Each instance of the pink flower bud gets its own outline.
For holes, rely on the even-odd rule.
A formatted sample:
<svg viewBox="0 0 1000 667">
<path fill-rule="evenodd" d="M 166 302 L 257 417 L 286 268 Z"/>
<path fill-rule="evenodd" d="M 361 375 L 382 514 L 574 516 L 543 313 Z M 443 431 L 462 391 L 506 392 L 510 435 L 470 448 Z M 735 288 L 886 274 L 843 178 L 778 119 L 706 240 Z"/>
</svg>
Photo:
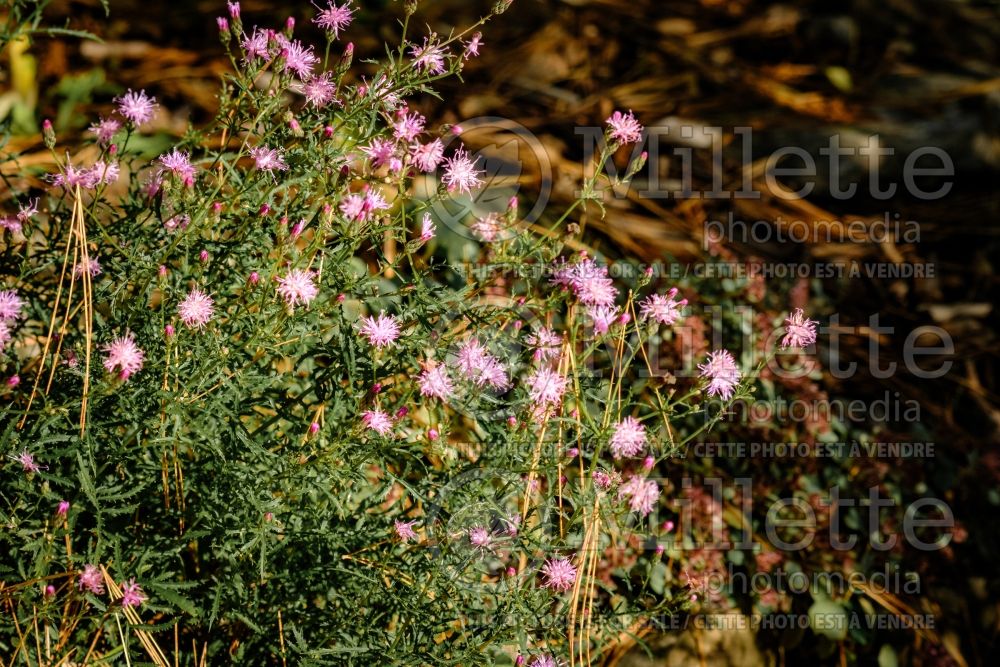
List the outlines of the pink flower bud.
<svg viewBox="0 0 1000 667">
<path fill-rule="evenodd" d="M 508 417 L 507 422 L 509 426 L 513 427 L 517 425 L 517 419 L 513 415 Z"/>
<path fill-rule="evenodd" d="M 436 441 L 439 437 L 439 433 L 437 429 L 431 428 L 428 432 L 428 439 L 432 441 Z"/>
<path fill-rule="evenodd" d="M 212 206 L 213 212 L 217 213 L 221 212 L 223 206 L 221 202 L 213 202 Z"/>
<path fill-rule="evenodd" d="M 108 148 L 108 150 L 109 154 L 114 155 L 117 153 L 118 149 L 116 144 L 111 144 Z"/>
<path fill-rule="evenodd" d="M 338 303 L 343 303 L 346 299 L 346 295 L 342 293 L 341 293 L 337 295 L 336 299 Z"/>
<path fill-rule="evenodd" d="M 517 320 L 513 322 L 514 329 L 516 330 L 520 330 L 523 326 L 523 322 L 521 320 Z"/>
<path fill-rule="evenodd" d="M 371 393 L 376 394 L 380 393 L 382 389 L 382 385 L 379 383 L 375 383 L 371 388 Z"/>
<path fill-rule="evenodd" d="M 199 254 L 199 258 L 202 263 L 203 263 L 207 262 L 209 258 L 209 254 L 206 250 L 202 250 Z"/>
<path fill-rule="evenodd" d="M 309 428 L 310 434 L 314 434 L 318 432 L 320 429 L 320 424 L 316 422 L 312 422 Z"/>
<path fill-rule="evenodd" d="M 294 29 L 296 21 L 294 17 L 287 17 L 285 28 L 288 33 L 292 33 Z"/>
<path fill-rule="evenodd" d="M 519 667 L 523 666 L 525 662 L 525 658 L 524 656 L 519 654 L 516 658 L 515 661 L 515 666 Z"/>
<path fill-rule="evenodd" d="M 579 455 L 579 449 L 575 447 L 572 447 L 568 449 L 566 453 L 569 458 L 574 458 Z"/>
<path fill-rule="evenodd" d="M 51 597 L 55 595 L 55 587 L 50 584 L 45 587 L 45 594 L 47 597 Z"/>
<path fill-rule="evenodd" d="M 620 314 L 619 319 L 620 324 L 624 325 L 629 323 L 631 320 L 631 314 L 627 312 Z"/>
<path fill-rule="evenodd" d="M 70 507 L 70 503 L 65 500 L 61 500 L 58 505 L 57 512 L 58 515 L 64 517 L 66 516 Z"/>
<path fill-rule="evenodd" d="M 249 282 L 253 285 L 257 285 L 260 279 L 258 272 L 254 271 L 249 275 Z"/>
<path fill-rule="evenodd" d="M 50 132 L 52 131 L 53 127 L 51 122 L 50 119 L 44 119 L 43 122 L 43 131 Z"/>
<path fill-rule="evenodd" d="M 669 533 L 673 531 L 675 527 L 675 523 L 671 520 L 668 520 L 663 523 L 662 528 L 664 532 Z"/>
<path fill-rule="evenodd" d="M 665 549 L 664 545 L 660 544 L 657 544 L 655 551 L 657 556 L 662 555 Z"/>
<path fill-rule="evenodd" d="M 259 215 L 264 216 L 268 215 L 270 211 L 271 210 L 269 205 L 265 203 L 266 204 L 262 204 L 259 210 Z"/>
<path fill-rule="evenodd" d="M 160 265 L 158 269 L 158 275 L 162 278 L 167 276 L 168 271 L 166 266 L 164 265 Z"/>
<path fill-rule="evenodd" d="M 228 33 L 229 27 L 228 20 L 224 17 L 217 17 L 216 19 L 218 28 L 220 33 Z"/>
<path fill-rule="evenodd" d="M 409 410 L 406 406 L 404 406 L 399 408 L 396 412 L 396 418 L 401 419 L 407 415 Z"/>
<path fill-rule="evenodd" d="M 273 520 L 273 513 L 271 512 L 266 512 L 264 516 L 265 521 L 270 522 Z"/>
<path fill-rule="evenodd" d="M 456 125 L 452 126 L 451 131 L 455 136 L 458 136 L 462 134 L 464 130 L 463 129 L 460 125 L 456 124 Z"/>
<path fill-rule="evenodd" d="M 170 338 L 175 334 L 175 329 L 173 325 L 167 324 L 164 329 L 165 337 Z"/>
<path fill-rule="evenodd" d="M 511 197 L 508 203 L 508 209 L 514 211 L 518 210 L 519 202 L 517 195 Z"/>
<path fill-rule="evenodd" d="M 334 133 L 334 129 L 333 127 L 328 125 L 324 127 L 323 132 L 324 137 L 328 139 L 332 137 Z"/>
<path fill-rule="evenodd" d="M 654 270 L 652 266 L 650 266 L 645 269 L 645 275 L 648 277 L 652 277 L 654 272 Z"/>
<path fill-rule="evenodd" d="M 507 567 L 506 572 L 507 576 L 515 576 L 516 572 L 516 571 L 514 567 Z M 523 659 L 522 662 L 523 664 Z"/>
<path fill-rule="evenodd" d="M 652 456 L 648 456 L 644 459 L 643 466 L 646 470 L 651 470 L 656 460 Z"/>
<path fill-rule="evenodd" d="M 19 385 L 20 381 L 20 377 L 16 374 L 9 377 L 7 381 L 8 386 L 13 388 Z"/>
<path fill-rule="evenodd" d="M 295 119 L 294 118 L 290 119 L 289 124 L 290 129 L 297 132 L 297 131 L 301 130 L 299 122 Z"/>
</svg>

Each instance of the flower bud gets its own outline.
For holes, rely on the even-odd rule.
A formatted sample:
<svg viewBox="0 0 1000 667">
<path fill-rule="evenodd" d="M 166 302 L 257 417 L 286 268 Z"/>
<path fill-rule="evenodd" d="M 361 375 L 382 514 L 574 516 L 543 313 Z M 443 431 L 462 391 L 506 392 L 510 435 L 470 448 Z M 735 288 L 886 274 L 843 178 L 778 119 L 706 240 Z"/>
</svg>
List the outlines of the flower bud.
<svg viewBox="0 0 1000 667">
<path fill-rule="evenodd" d="M 20 384 L 20 377 L 16 374 L 9 377 L 7 381 L 8 386 L 13 388 Z"/>
<path fill-rule="evenodd" d="M 175 334 L 175 329 L 173 325 L 169 324 L 165 326 L 164 331 L 165 337 L 170 338 Z"/>
<path fill-rule="evenodd" d="M 49 119 L 45 119 L 42 124 L 43 130 L 43 141 L 45 146 L 50 149 L 54 149 L 56 142 L 56 136 L 51 122 Z"/>
<path fill-rule="evenodd" d="M 310 434 L 316 434 L 320 429 L 320 424 L 316 422 L 312 422 L 310 425 L 309 430 Z"/>
<path fill-rule="evenodd" d="M 61 500 L 58 505 L 57 512 L 58 515 L 64 517 L 66 516 L 70 507 L 70 503 L 65 500 Z"/>
</svg>

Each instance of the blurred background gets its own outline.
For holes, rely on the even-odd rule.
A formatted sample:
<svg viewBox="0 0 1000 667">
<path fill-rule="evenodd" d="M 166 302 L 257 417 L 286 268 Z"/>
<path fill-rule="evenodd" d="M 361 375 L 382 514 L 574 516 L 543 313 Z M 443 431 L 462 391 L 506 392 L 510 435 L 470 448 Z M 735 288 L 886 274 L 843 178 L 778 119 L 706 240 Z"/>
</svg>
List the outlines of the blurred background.
<svg viewBox="0 0 1000 667">
<path fill-rule="evenodd" d="M 583 243 L 607 257 L 694 267 L 722 261 L 730 265 L 809 267 L 805 274 L 745 279 L 744 296 L 775 314 L 801 304 L 835 333 L 840 345 L 820 349 L 823 365 L 856 363 L 858 370 L 786 387 L 801 396 L 860 401 L 866 407 L 886 401 L 884 419 L 872 409 L 849 425 L 812 424 L 806 432 L 781 435 L 804 440 L 864 432 L 879 442 L 935 442 L 934 458 L 869 459 L 844 469 L 847 480 L 879 486 L 902 498 L 923 494 L 945 499 L 958 519 L 952 542 L 940 552 L 918 555 L 906 566 L 922 576 L 921 595 L 890 603 L 935 616 L 935 628 L 851 635 L 848 648 L 816 647 L 804 633 L 705 630 L 647 634 L 652 652 L 615 656 L 624 665 L 732 665 L 826 663 L 951 665 L 990 664 L 997 654 L 1000 623 L 1000 546 L 994 518 L 1000 509 L 1000 397 L 997 393 L 997 278 L 1000 163 L 1000 4 L 952 0 L 851 0 L 837 3 L 742 0 L 515 0 L 510 11 L 484 28 L 482 56 L 469 63 L 462 78 L 441 83 L 439 94 L 414 101 L 432 125 L 493 118 L 463 140 L 500 164 L 511 161 L 519 195 L 529 202 L 543 195 L 555 209 L 572 201 L 587 159 L 588 144 L 575 128 L 600 125 L 614 109 L 631 110 L 659 141 L 630 190 L 608 202 L 608 214 L 574 221 L 586 225 Z M 102 42 L 57 35 L 10 47 L 0 62 L 0 116 L 13 132 L 5 151 L 22 153 L 18 163 L 2 164 L 4 179 L 48 163 L 38 132 L 41 118 L 52 118 L 61 143 L 79 134 L 126 88 L 146 88 L 162 103 L 151 133 L 151 154 L 214 114 L 221 76 L 230 68 L 213 17 L 225 14 L 224 2 L 111 0 L 108 15 L 100 2 L 57 0 L 46 9 L 46 23 L 94 33 Z M 366 1 L 343 39 L 355 43 L 355 61 L 384 56 L 384 43 L 399 43 L 402 2 Z M 442 34 L 475 21 L 493 5 L 485 0 L 423 0 L 411 27 Z M 309 20 L 316 12 L 308 2 L 242 1 L 244 25 L 276 26 L 295 16 L 298 34 L 323 42 Z M 785 195 L 804 184 L 796 175 L 768 176 L 769 158 L 791 146 L 815 158 L 819 172 L 807 197 Z M 906 188 L 907 157 L 927 146 L 941 149 L 954 164 L 954 177 L 924 174 Z M 760 198 L 657 196 L 655 191 L 682 189 L 686 178 L 694 192 L 753 186 Z M 874 162 L 857 154 L 832 166 L 827 154 L 832 136 L 843 146 L 892 148 Z M 951 367 L 940 377 L 920 377 L 908 355 L 913 345 L 938 346 L 942 329 L 954 346 L 917 358 L 921 368 Z M 777 485 L 795 486 L 811 463 L 771 471 Z M 859 184 L 854 196 L 837 197 L 836 184 Z M 932 198 L 913 195 L 944 187 L 948 193 Z M 900 184 L 895 193 L 882 194 L 887 183 Z"/>
</svg>

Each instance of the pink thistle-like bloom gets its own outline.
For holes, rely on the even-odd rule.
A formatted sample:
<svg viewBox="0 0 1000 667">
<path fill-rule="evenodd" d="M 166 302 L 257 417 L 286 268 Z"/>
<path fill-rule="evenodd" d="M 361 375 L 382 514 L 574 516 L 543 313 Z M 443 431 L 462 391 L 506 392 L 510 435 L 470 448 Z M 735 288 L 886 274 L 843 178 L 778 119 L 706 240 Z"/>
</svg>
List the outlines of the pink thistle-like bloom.
<svg viewBox="0 0 1000 667">
<path fill-rule="evenodd" d="M 96 277 L 102 273 L 102 268 L 99 262 L 96 258 L 88 258 L 86 264 L 82 261 L 77 263 L 73 268 L 73 276 L 79 278 L 86 272 L 92 277 Z"/>
<path fill-rule="evenodd" d="M 419 540 L 418 536 L 412 527 L 417 521 L 411 521 L 407 522 L 399 520 L 394 520 L 394 529 L 397 536 L 403 543 L 413 540 Z"/>
<path fill-rule="evenodd" d="M 434 140 L 426 144 L 415 143 L 410 146 L 410 156 L 414 165 L 424 173 L 429 173 L 434 171 L 442 161 L 444 150 L 444 145 L 439 138 Z"/>
<path fill-rule="evenodd" d="M 257 146 L 249 150 L 250 157 L 254 160 L 256 169 L 271 172 L 275 170 L 283 171 L 289 169 L 280 150 L 281 149 L 274 149 L 263 146 Z"/>
<path fill-rule="evenodd" d="M 21 465 L 24 472 L 31 473 L 39 472 L 42 468 L 35 460 L 33 455 L 25 449 L 19 454 L 15 456 L 10 456 L 11 459 L 17 462 Z"/>
<path fill-rule="evenodd" d="M 476 161 L 469 158 L 467 151 L 463 148 L 457 150 L 453 156 L 445 160 L 445 172 L 441 179 L 450 193 L 456 190 L 463 193 L 467 193 L 482 184 L 480 175 L 486 172 L 476 170 Z"/>
<path fill-rule="evenodd" d="M 146 95 L 145 91 L 133 92 L 130 88 L 127 93 L 115 99 L 118 112 L 135 126 L 141 125 L 147 122 L 152 118 L 157 105 L 154 98 Z"/>
<path fill-rule="evenodd" d="M 443 74 L 446 70 L 445 57 L 446 52 L 444 48 L 438 44 L 434 43 L 435 35 L 429 37 L 425 37 L 422 46 L 415 45 L 411 46 L 410 53 L 414 60 L 414 67 L 419 71 L 435 75 Z"/>
<path fill-rule="evenodd" d="M 195 168 L 191 163 L 188 153 L 174 149 L 169 153 L 162 155 L 159 159 L 163 169 L 179 177 L 185 184 L 190 186 L 194 182 Z"/>
<path fill-rule="evenodd" d="M 301 91 L 310 105 L 317 108 L 325 106 L 335 98 L 336 87 L 332 79 L 332 75 L 327 71 L 323 75 L 312 78 L 301 86 Z"/>
<path fill-rule="evenodd" d="M 610 448 L 615 459 L 635 456 L 643 450 L 647 443 L 645 428 L 638 420 L 630 416 L 615 424 L 615 429 L 610 440 Z"/>
<path fill-rule="evenodd" d="M 312 22 L 330 34 L 331 39 L 338 39 L 340 31 L 345 29 L 349 26 L 353 19 L 353 14 L 354 10 L 350 8 L 350 1 L 341 6 L 339 6 L 333 2 L 329 2 L 326 8 L 321 10 L 317 16 L 311 20 Z"/>
<path fill-rule="evenodd" d="M 668 326 L 673 325 L 681 316 L 680 308 L 688 304 L 687 299 L 675 300 L 678 290 L 672 287 L 666 295 L 652 294 L 641 305 L 641 316 L 646 320 L 652 320 Z"/>
<path fill-rule="evenodd" d="M 116 373 L 121 380 L 126 381 L 143 367 L 144 353 L 135 343 L 133 335 L 130 331 L 125 335 L 116 338 L 104 348 L 107 355 L 103 363 L 104 366 L 109 373 Z"/>
<path fill-rule="evenodd" d="M 602 470 L 598 470 L 593 473 L 592 479 L 595 486 L 602 490 L 607 490 L 621 481 L 621 478 L 619 473 L 615 471 L 609 472 Z"/>
<path fill-rule="evenodd" d="M 611 139 L 617 142 L 624 143 L 634 143 L 641 140 L 643 128 L 631 111 L 624 114 L 619 111 L 615 111 L 606 121 L 609 126 L 609 131 Z"/>
<path fill-rule="evenodd" d="M 542 568 L 542 572 L 545 578 L 543 586 L 550 589 L 563 592 L 568 590 L 573 587 L 577 577 L 577 569 L 568 558 L 557 558 L 548 560 Z"/>
<path fill-rule="evenodd" d="M 794 347 L 803 348 L 811 346 L 816 342 L 817 334 L 817 322 L 806 318 L 804 312 L 801 308 L 797 308 L 785 319 L 786 333 L 782 340 L 781 345 L 782 348 Z"/>
<path fill-rule="evenodd" d="M 20 206 L 17 215 L 17 220 L 23 223 L 31 219 L 38 211 L 39 198 L 35 198 L 33 201 L 29 201 L 27 204 Z"/>
<path fill-rule="evenodd" d="M 482 44 L 482 35 L 480 32 L 476 32 L 467 44 L 463 57 L 466 59 L 479 56 L 479 49 Z"/>
<path fill-rule="evenodd" d="M 0 291 L 0 321 L 6 322 L 18 319 L 22 316 L 23 303 L 15 289 Z"/>
<path fill-rule="evenodd" d="M 383 138 L 376 138 L 366 147 L 360 149 L 369 159 L 371 166 L 375 168 L 388 164 L 390 160 L 395 155 L 395 144 L 390 140 Z"/>
<path fill-rule="evenodd" d="M 595 333 L 599 335 L 607 333 L 610 328 L 618 318 L 619 314 L 617 307 L 612 306 L 588 306 L 586 312 L 593 322 Z"/>
<path fill-rule="evenodd" d="M 489 385 L 497 389 L 506 389 L 509 385 L 509 379 L 506 371 L 500 361 L 494 356 L 475 339 L 471 339 L 464 342 L 457 354 L 457 365 L 460 371 L 469 379 L 479 386 Z"/>
<path fill-rule="evenodd" d="M 425 120 L 424 116 L 416 112 L 400 113 L 393 125 L 395 138 L 400 141 L 407 142 L 413 141 L 424 129 L 425 124 Z"/>
<path fill-rule="evenodd" d="M 122 597 L 120 601 L 123 607 L 137 607 L 143 604 L 148 598 L 140 586 L 134 578 L 126 582 L 122 582 L 121 586 L 122 592 Z"/>
<path fill-rule="evenodd" d="M 90 125 L 88 131 L 94 134 L 99 144 L 106 145 L 110 143 L 114 134 L 121 129 L 121 122 L 112 118 L 100 118 L 98 122 Z"/>
<path fill-rule="evenodd" d="M 318 290 L 311 272 L 299 269 L 291 269 L 287 275 L 277 280 L 279 286 L 277 290 L 288 306 L 294 308 L 297 304 L 307 305 L 317 296 Z"/>
<path fill-rule="evenodd" d="M 536 360 L 540 361 L 556 358 L 559 354 L 563 340 L 561 335 L 546 327 L 541 327 L 533 334 L 526 337 L 526 342 L 535 349 L 534 355 Z"/>
<path fill-rule="evenodd" d="M 186 214 L 179 214 L 171 217 L 164 221 L 164 227 L 167 231 L 172 232 L 178 229 L 183 229 L 187 227 L 190 222 L 190 217 Z"/>
<path fill-rule="evenodd" d="M 92 187 L 102 183 L 107 184 L 112 184 L 118 180 L 120 172 L 120 168 L 118 162 L 105 163 L 104 161 L 98 160 L 92 165 L 90 179 L 94 184 Z"/>
<path fill-rule="evenodd" d="M 420 241 L 426 242 L 435 237 L 435 225 L 429 213 L 425 213 L 422 219 L 421 226 Z"/>
<path fill-rule="evenodd" d="M 392 345 L 396 341 L 400 334 L 400 327 L 398 321 L 392 316 L 385 315 L 382 311 L 377 318 L 369 316 L 361 318 L 360 334 L 367 339 L 370 344 L 379 349 Z"/>
<path fill-rule="evenodd" d="M 363 219 L 365 215 L 365 199 L 363 194 L 353 193 L 344 197 L 339 206 L 339 210 L 347 220 L 359 221 Z"/>
<path fill-rule="evenodd" d="M 472 546 L 478 549 L 486 550 L 489 549 L 492 542 L 492 536 L 490 532 L 487 528 L 480 526 L 474 526 L 468 530 L 468 538 Z"/>
<path fill-rule="evenodd" d="M 492 212 L 485 216 L 477 219 L 470 225 L 470 230 L 484 242 L 491 243 L 498 239 L 502 231 L 502 224 L 499 214 Z"/>
<path fill-rule="evenodd" d="M 568 384 L 568 379 L 555 371 L 545 368 L 539 368 L 530 376 L 526 380 L 530 398 L 534 403 L 543 405 L 556 404 L 560 402 Z"/>
<path fill-rule="evenodd" d="M 305 81 L 311 78 L 313 69 L 320 59 L 313 53 L 313 47 L 305 47 L 302 43 L 296 40 L 286 42 L 282 48 L 281 55 L 283 60 L 282 71 L 288 72 L 292 72 L 301 80 Z"/>
<path fill-rule="evenodd" d="M 194 288 L 178 306 L 178 312 L 183 322 L 189 327 L 199 329 L 205 326 L 213 316 L 214 312 L 214 300 L 198 288 Z"/>
<path fill-rule="evenodd" d="M 527 667 L 559 667 L 559 664 L 556 659 L 549 655 L 537 655 Z"/>
<path fill-rule="evenodd" d="M 79 575 L 77 585 L 79 590 L 86 590 L 95 595 L 100 595 L 104 593 L 103 577 L 99 568 L 92 564 L 87 564 Z"/>
<path fill-rule="evenodd" d="M 251 35 L 244 35 L 241 42 L 241 46 L 245 54 L 243 62 L 249 65 L 256 57 L 265 60 L 270 59 L 270 35 L 268 31 L 264 30 L 260 30 L 255 27 Z"/>
<path fill-rule="evenodd" d="M 66 516 L 70 507 L 70 503 L 65 500 L 61 500 L 58 505 L 57 514 L 64 517 Z"/>
<path fill-rule="evenodd" d="M 741 372 L 738 367 L 735 359 L 731 353 L 725 350 L 710 352 L 707 362 L 698 366 L 702 376 L 710 380 L 707 390 L 709 396 L 719 395 L 723 400 L 728 400 L 731 396 L 741 377 Z"/>
<path fill-rule="evenodd" d="M 374 431 L 383 436 L 388 435 L 392 430 L 392 421 L 389 415 L 383 411 L 378 409 L 362 412 L 362 421 L 366 427 Z"/>
<path fill-rule="evenodd" d="M 660 491 L 656 482 L 646 480 L 638 476 L 633 476 L 619 490 L 618 495 L 619 499 L 630 496 L 629 506 L 631 511 L 639 512 L 644 516 L 648 515 L 656 505 Z"/>
<path fill-rule="evenodd" d="M 438 398 L 442 400 L 448 399 L 454 392 L 454 387 L 452 381 L 448 375 L 447 368 L 443 365 L 433 365 L 425 368 L 418 377 L 418 381 L 421 395 Z"/>
</svg>

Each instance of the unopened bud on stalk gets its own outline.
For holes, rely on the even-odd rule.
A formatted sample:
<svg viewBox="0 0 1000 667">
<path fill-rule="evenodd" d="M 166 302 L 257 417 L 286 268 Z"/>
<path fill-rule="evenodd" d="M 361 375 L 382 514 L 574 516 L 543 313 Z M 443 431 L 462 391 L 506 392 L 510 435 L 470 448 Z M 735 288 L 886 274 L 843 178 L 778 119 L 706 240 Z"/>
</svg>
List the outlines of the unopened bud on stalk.
<svg viewBox="0 0 1000 667">
<path fill-rule="evenodd" d="M 45 119 L 42 124 L 43 130 L 43 141 L 46 147 L 50 149 L 54 149 L 56 142 L 56 136 L 51 122 L 49 119 Z"/>
</svg>

